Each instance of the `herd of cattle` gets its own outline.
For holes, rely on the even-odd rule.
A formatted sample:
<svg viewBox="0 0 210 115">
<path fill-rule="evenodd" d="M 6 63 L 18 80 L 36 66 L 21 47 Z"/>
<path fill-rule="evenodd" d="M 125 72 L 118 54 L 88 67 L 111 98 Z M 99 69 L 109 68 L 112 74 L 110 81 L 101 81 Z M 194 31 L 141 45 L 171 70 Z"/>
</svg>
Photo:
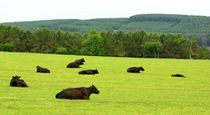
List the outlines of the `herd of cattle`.
<svg viewBox="0 0 210 115">
<path fill-rule="evenodd" d="M 89 87 L 70 88 L 63 89 L 61 92 L 57 93 L 55 97 L 58 99 L 89 99 L 89 96 L 92 94 L 98 94 L 101 92 L 93 85 Z M 28 87 L 28 86 L 24 80 L 19 78 L 21 78 L 21 76 L 12 76 L 12 78 L 10 82 L 10 86 L 13 87 Z M 85 61 L 82 57 L 81 59 L 76 60 L 73 62 L 69 63 L 66 67 L 67 68 L 79 68 L 81 64 L 82 65 L 83 65 Z M 82 70 L 78 72 L 78 74 L 91 75 L 95 74 L 99 74 L 98 70 L 96 69 L 88 69 L 86 70 Z M 129 67 L 127 70 L 128 73 L 140 73 L 140 71 L 144 71 L 144 69 L 141 65 L 140 67 Z M 43 73 L 50 73 L 50 71 L 49 69 L 38 66 L 36 68 L 36 72 Z M 184 75 L 180 74 L 173 74 L 172 77 L 185 77 Z"/>
</svg>

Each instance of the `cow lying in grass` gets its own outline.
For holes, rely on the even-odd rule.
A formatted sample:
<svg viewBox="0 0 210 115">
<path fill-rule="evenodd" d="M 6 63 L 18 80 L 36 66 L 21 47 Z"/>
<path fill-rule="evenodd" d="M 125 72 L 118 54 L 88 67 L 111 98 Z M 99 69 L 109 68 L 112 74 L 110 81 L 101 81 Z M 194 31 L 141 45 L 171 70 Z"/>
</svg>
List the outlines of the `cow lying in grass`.
<svg viewBox="0 0 210 115">
<path fill-rule="evenodd" d="M 97 69 L 93 70 L 91 69 L 87 69 L 89 70 L 83 70 L 79 71 L 79 74 L 84 74 L 88 75 L 97 74 L 99 73 Z"/>
<path fill-rule="evenodd" d="M 74 60 L 76 61 L 70 63 L 65 67 L 68 68 L 79 68 L 79 66 L 84 64 L 85 61 L 84 58 L 80 58 L 82 59 Z"/>
<path fill-rule="evenodd" d="M 132 73 L 140 73 L 140 69 L 142 71 L 144 71 L 144 69 L 141 65 L 140 67 L 131 67 L 127 69 L 127 72 Z"/>
<path fill-rule="evenodd" d="M 171 77 L 186 77 L 182 74 L 172 74 Z"/>
<path fill-rule="evenodd" d="M 37 67 L 36 66 L 37 70 L 36 72 L 45 73 L 50 73 L 50 70 L 49 69 L 38 66 Z"/>
<path fill-rule="evenodd" d="M 98 94 L 100 93 L 98 89 L 93 85 L 89 87 L 70 88 L 64 89 L 60 92 L 56 94 L 56 98 L 59 99 L 86 99 L 88 100 L 90 95 L 94 93 L 94 94 Z"/>
<path fill-rule="evenodd" d="M 79 68 L 79 64 L 76 63 L 76 62 L 72 62 L 70 63 L 65 67 L 68 68 Z"/>
<path fill-rule="evenodd" d="M 79 59 L 74 61 L 75 62 L 79 65 L 83 65 L 85 61 L 84 58 Z"/>
<path fill-rule="evenodd" d="M 12 78 L 10 82 L 10 86 L 15 87 L 28 87 L 28 85 L 23 81 L 25 80 L 20 79 L 20 76 L 15 75 L 17 76 L 12 76 Z"/>
</svg>

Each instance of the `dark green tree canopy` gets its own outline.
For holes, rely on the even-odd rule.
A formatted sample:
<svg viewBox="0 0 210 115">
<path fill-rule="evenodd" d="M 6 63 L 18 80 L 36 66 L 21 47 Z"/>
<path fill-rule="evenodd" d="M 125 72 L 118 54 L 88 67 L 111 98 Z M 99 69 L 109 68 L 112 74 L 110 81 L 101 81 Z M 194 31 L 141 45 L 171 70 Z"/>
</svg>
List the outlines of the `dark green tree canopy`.
<svg viewBox="0 0 210 115">
<path fill-rule="evenodd" d="M 82 44 L 83 48 L 82 46 L 81 52 L 82 54 L 89 55 L 106 55 L 106 51 L 104 45 L 104 39 L 100 36 L 101 35 L 97 33 L 96 30 L 91 30 L 88 35 L 87 37 L 88 38 L 84 40 Z"/>
<path fill-rule="evenodd" d="M 41 28 L 31 32 L 31 31 L 22 30 L 18 28 L 14 27 L 0 25 L 0 51 L 30 52 L 47 53 L 72 54 L 90 55 L 111 56 L 141 57 L 164 58 L 179 58 L 210 59 L 210 51 L 205 46 L 201 46 L 199 43 L 200 38 L 196 39 L 191 38 L 191 39 L 184 38 L 179 34 L 168 34 L 148 33 L 144 31 L 136 31 L 128 32 L 120 30 L 121 31 L 106 31 L 98 32 L 94 29 L 86 33 L 81 33 L 69 32 L 50 30 L 45 28 Z"/>
</svg>

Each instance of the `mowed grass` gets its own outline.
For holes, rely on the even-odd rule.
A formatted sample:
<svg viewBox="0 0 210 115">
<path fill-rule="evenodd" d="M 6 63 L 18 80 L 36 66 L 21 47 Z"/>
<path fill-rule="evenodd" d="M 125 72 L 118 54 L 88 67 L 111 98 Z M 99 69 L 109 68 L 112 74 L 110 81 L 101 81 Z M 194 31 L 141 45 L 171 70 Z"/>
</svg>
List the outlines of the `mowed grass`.
<svg viewBox="0 0 210 115">
<path fill-rule="evenodd" d="M 210 60 L 193 60 L 171 59 L 156 59 L 134 58 L 110 57 L 85 56 L 65 55 L 42 54 L 22 53 L 14 53 L 0 52 L 0 115 L 8 114 L 25 115 L 23 114 L 36 115 L 44 115 L 48 114 L 53 115 L 129 115 L 140 115 L 144 114 L 153 115 L 160 115 L 164 114 L 168 115 L 172 114 L 177 115 L 183 114 L 184 115 L 210 115 Z M 93 94 L 90 96 L 90 100 L 63 100 L 55 99 L 55 95 L 63 89 L 70 87 L 79 87 L 83 86 L 87 87 L 93 84 L 100 90 L 100 95 Z M 26 81 L 29 86 L 28 88 L 23 88 L 9 87 L 9 83 L 13 75 L 20 75 Z M 84 58 L 86 60 L 85 64 L 80 67 L 82 68 L 68 69 L 65 67 L 68 63 L 80 58 Z M 139 74 L 126 73 L 127 68 L 131 66 L 141 66 L 145 67 L 145 71 Z M 79 75 L 77 71 L 85 69 L 97 69 L 99 70 L 99 74 L 93 75 Z M 51 70 L 51 74 L 36 73 L 36 66 L 38 65 L 49 68 Z M 169 76 L 174 73 L 181 73 L 187 76 L 186 78 L 176 78 Z"/>
</svg>

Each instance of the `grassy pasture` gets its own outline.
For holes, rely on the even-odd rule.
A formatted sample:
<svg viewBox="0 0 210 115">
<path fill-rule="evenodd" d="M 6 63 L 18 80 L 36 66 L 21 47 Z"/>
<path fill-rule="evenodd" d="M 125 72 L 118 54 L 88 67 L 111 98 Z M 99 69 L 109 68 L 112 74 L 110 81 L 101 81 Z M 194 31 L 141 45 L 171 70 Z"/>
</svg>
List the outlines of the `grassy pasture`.
<svg viewBox="0 0 210 115">
<path fill-rule="evenodd" d="M 11 114 L 22 115 L 26 114 L 33 115 L 41 115 L 45 114 L 56 115 L 90 115 L 94 114 L 99 115 L 139 115 L 143 114 L 154 115 L 164 114 L 169 115 L 173 114 L 176 115 L 185 114 L 192 115 L 210 115 L 210 60 L 204 60 L 160 59 L 131 58 L 113 57 L 79 56 L 71 55 L 38 54 L 24 53 L 14 53 L 0 52 L 0 115 Z M 87 87 L 93 84 L 102 92 L 98 95 L 91 95 L 89 100 L 61 100 L 55 99 L 55 94 L 67 87 L 79 87 L 83 86 Z M 13 75 L 20 75 L 26 81 L 29 86 L 28 88 L 21 88 L 9 87 L 9 83 Z M 68 63 L 82 57 L 86 60 L 85 65 L 82 65 L 81 68 L 73 69 L 69 69 L 65 68 Z M 145 68 L 145 71 L 139 74 L 126 73 L 126 69 L 131 66 L 138 66 L 141 65 Z M 78 75 L 78 70 L 89 69 L 95 69 L 96 67 L 100 73 L 96 75 Z M 50 74 L 36 73 L 34 68 L 38 65 L 49 68 L 52 72 Z M 174 73 L 182 73 L 188 77 L 185 78 L 173 78 L 169 76 Z"/>
</svg>

